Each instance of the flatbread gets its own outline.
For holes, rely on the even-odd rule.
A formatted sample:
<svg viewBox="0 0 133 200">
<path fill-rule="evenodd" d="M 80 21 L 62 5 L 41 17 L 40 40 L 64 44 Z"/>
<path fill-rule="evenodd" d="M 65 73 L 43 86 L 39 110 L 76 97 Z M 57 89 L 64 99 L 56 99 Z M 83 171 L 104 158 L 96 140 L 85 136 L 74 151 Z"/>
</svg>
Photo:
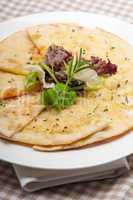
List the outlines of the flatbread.
<svg viewBox="0 0 133 200">
<path fill-rule="evenodd" d="M 35 26 L 31 27 L 27 29 L 29 36 L 34 45 L 39 49 L 41 54 L 44 55 L 47 49 L 51 44 L 55 44 L 61 46 L 70 51 L 73 52 L 79 51 L 79 47 L 80 49 L 81 47 L 87 50 L 88 46 L 88 45 L 86 42 L 90 33 L 90 29 L 88 28 L 86 28 L 76 24 L 58 24 L 54 23 L 56 24 L 47 24 Z"/>
<path fill-rule="evenodd" d="M 0 134 L 5 135 L 3 136 L 9 137 L 13 136 L 16 132 L 21 130 L 28 124 L 43 110 L 44 106 L 42 105 L 40 105 L 40 94 L 35 94 L 37 95 L 27 95 L 10 100 L 5 101 L 3 105 L 0 106 Z"/>
<path fill-rule="evenodd" d="M 100 114 L 98 113 L 102 113 L 101 121 L 109 120 L 109 128 L 105 130 L 97 132 L 97 133 L 84 139 L 79 141 L 72 144 L 59 146 L 35 146 L 33 147 L 40 150 L 51 151 L 56 150 L 77 148 L 88 144 L 92 144 L 97 142 L 101 142 L 110 138 L 114 138 L 120 135 L 122 135 L 126 132 L 132 129 L 133 125 L 133 92 L 132 88 L 133 82 L 132 76 L 133 78 L 133 47 L 123 40 L 115 35 L 98 28 L 93 30 L 89 37 L 88 41 L 88 45 L 90 50 L 87 56 L 89 57 L 93 55 L 101 57 L 104 59 L 110 58 L 111 62 L 118 65 L 118 70 L 117 74 L 111 77 L 107 78 L 104 87 L 98 91 L 94 92 L 88 92 L 88 100 L 91 106 L 89 107 L 95 107 L 95 111 L 94 118 Z"/>
<path fill-rule="evenodd" d="M 89 34 L 87 42 L 88 46 L 88 51 L 86 51 L 86 55 L 84 55 L 88 58 L 91 56 L 99 56 L 100 58 L 107 59 L 109 58 L 110 59 L 112 63 L 114 63 L 118 65 L 119 69 L 125 67 L 125 64 L 131 63 L 133 59 L 133 46 L 131 45 L 126 41 L 114 34 L 106 31 L 100 28 L 94 28 L 96 29 L 92 29 L 90 34 Z"/>
<path fill-rule="evenodd" d="M 15 75 L 11 73 L 8 73 L 0 71 L 0 99 L 5 99 L 13 97 L 19 96 L 26 93 L 24 83 L 25 76 L 19 75 Z"/>
<path fill-rule="evenodd" d="M 105 59 L 108 57 L 114 63 L 118 64 L 118 72 L 116 75 L 106 79 L 106 87 L 94 93 L 95 103 L 98 107 L 96 108 L 97 112 L 101 110 L 101 111 L 106 118 L 110 118 L 110 128 L 106 129 L 107 130 L 100 131 L 95 134 L 84 139 L 68 145 L 58 146 L 34 146 L 34 149 L 45 151 L 51 151 L 77 148 L 99 142 L 99 143 L 107 140 L 111 138 L 115 138 L 120 135 L 122 135 L 126 132 L 132 129 L 133 125 L 133 94 L 132 90 L 133 80 L 132 81 L 133 73 L 133 68 L 132 70 L 133 62 L 133 47 L 123 40 L 115 35 L 98 28 L 90 33 L 89 40 L 89 46 L 90 50 L 88 54 L 88 57 L 92 55 L 101 57 Z M 88 99 L 91 100 L 89 94 Z M 94 102 L 92 98 L 91 104 Z"/>
<path fill-rule="evenodd" d="M 70 144 L 66 145 L 48 146 L 35 145 L 34 144 L 33 149 L 41 151 L 45 151 L 49 152 L 56 151 L 72 149 L 76 149 L 82 147 L 91 147 L 95 145 L 102 144 L 106 142 L 110 142 L 115 139 L 119 138 L 120 136 L 124 136 L 128 133 L 129 135 L 131 130 L 132 132 L 132 126 L 129 126 L 124 133 L 123 131 L 123 127 L 121 128 L 119 127 L 115 127 L 117 128 L 116 131 L 115 129 L 107 128 L 103 129 L 103 131 L 98 131 L 95 133 L 86 137 L 87 138 L 82 139 Z M 120 130 L 118 129 L 118 128 L 120 128 Z"/>
<path fill-rule="evenodd" d="M 62 24 L 56 24 L 52 25 L 42 25 L 29 28 L 28 33 L 33 43 L 39 50 L 43 56 L 49 45 L 54 44 L 62 46 L 68 50 L 74 52 L 81 47 L 86 49 L 86 58 L 90 58 L 90 56 L 98 56 L 104 59 L 110 59 L 111 62 L 118 65 L 118 72 L 114 75 L 105 79 L 105 85 L 97 91 L 88 91 L 87 96 L 79 98 L 76 104 L 60 112 L 49 108 L 44 111 L 21 131 L 17 131 L 12 135 L 11 140 L 33 145 L 35 149 L 50 151 L 56 150 L 77 148 L 85 145 L 103 141 L 110 138 L 119 136 L 133 128 L 133 91 L 132 87 L 133 83 L 133 47 L 120 38 L 101 29 L 90 30 L 85 28 L 77 27 L 77 31 L 72 32 L 72 25 L 76 30 L 76 25 Z M 84 38 L 80 36 L 84 34 Z"/>
<path fill-rule="evenodd" d="M 106 127 L 107 127 L 108 123 L 106 120 L 101 122 L 100 117 L 95 118 L 95 120 L 94 120 L 88 116 L 88 112 L 90 109 L 88 100 L 84 98 L 80 98 L 82 99 L 79 99 L 76 105 L 74 105 L 67 109 L 60 111 L 60 112 L 53 109 L 49 110 L 49 109 L 43 112 L 34 120 L 20 132 L 17 133 L 11 138 L 15 141 L 24 142 L 22 143 L 45 145 L 51 145 L 68 144 L 78 140 L 87 136 L 93 134 L 97 131 L 101 130 Z"/>
<path fill-rule="evenodd" d="M 31 57 L 34 57 L 34 59 L 38 57 L 38 53 L 37 50 L 32 43 L 29 38 L 26 31 L 20 31 L 15 33 L 14 33 L 5 39 L 0 42 L 0 70 L 17 74 L 21 74 L 22 75 L 27 73 L 27 69 L 26 71 L 25 66 L 26 65 L 31 61 Z"/>
</svg>

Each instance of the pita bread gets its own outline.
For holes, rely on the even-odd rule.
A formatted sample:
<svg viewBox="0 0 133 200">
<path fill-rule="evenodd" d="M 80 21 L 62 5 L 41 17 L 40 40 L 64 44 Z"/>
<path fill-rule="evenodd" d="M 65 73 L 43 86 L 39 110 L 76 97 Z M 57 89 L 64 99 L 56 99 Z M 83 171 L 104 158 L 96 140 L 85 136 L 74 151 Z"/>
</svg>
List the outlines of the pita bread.
<svg viewBox="0 0 133 200">
<path fill-rule="evenodd" d="M 35 94 L 37 95 L 26 95 L 21 97 L 15 98 L 17 99 L 8 100 L 4 102 L 4 105 L 1 105 L 0 110 L 0 133 L 5 136 L 8 137 L 10 137 L 18 131 L 22 130 L 26 125 L 30 122 L 43 110 L 44 106 L 42 105 L 40 105 L 40 94 Z"/>
<path fill-rule="evenodd" d="M 32 43 L 28 37 L 27 32 L 25 31 L 21 31 L 13 34 L 8 37 L 0 42 L 0 70 L 13 73 L 15 74 L 19 74 L 23 75 L 27 73 L 26 68 L 25 70 L 25 65 L 31 61 L 31 57 L 35 58 L 33 59 L 37 58 L 38 54 L 37 51 Z"/>
<path fill-rule="evenodd" d="M 0 99 L 5 99 L 13 97 L 19 96 L 26 93 L 25 91 L 24 82 L 25 76 L 19 75 L 15 75 L 13 74 L 0 71 Z"/>
<path fill-rule="evenodd" d="M 39 49 L 41 54 L 44 55 L 47 49 L 51 44 L 55 44 L 61 46 L 62 46 L 66 49 L 73 52 L 79 51 L 79 50 L 81 47 L 85 49 L 89 48 L 88 47 L 87 40 L 90 33 L 90 32 L 89 28 L 87 28 L 80 26 L 76 24 L 46 24 L 44 25 L 40 25 L 31 27 L 27 29 L 29 36 L 34 45 Z"/>
</svg>

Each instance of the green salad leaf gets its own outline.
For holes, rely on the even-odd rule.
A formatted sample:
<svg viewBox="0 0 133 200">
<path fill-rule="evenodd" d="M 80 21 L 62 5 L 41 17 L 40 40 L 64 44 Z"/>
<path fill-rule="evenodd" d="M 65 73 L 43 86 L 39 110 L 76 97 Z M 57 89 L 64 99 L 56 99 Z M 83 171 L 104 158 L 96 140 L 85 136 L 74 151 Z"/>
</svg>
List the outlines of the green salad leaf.
<svg viewBox="0 0 133 200">
<path fill-rule="evenodd" d="M 58 110 L 64 109 L 74 104 L 75 104 L 76 100 L 76 96 L 77 96 L 75 91 L 69 88 L 69 87 L 62 83 L 57 83 L 53 88 L 49 88 L 49 89 L 43 91 L 41 95 L 41 103 L 45 105 L 49 105 L 57 109 Z"/>
<path fill-rule="evenodd" d="M 25 84 L 24 82 L 26 90 L 30 91 L 34 89 L 35 89 L 39 82 L 39 77 L 38 72 L 37 72 L 33 71 L 35 72 L 31 72 L 26 76 L 25 80 Z"/>
</svg>

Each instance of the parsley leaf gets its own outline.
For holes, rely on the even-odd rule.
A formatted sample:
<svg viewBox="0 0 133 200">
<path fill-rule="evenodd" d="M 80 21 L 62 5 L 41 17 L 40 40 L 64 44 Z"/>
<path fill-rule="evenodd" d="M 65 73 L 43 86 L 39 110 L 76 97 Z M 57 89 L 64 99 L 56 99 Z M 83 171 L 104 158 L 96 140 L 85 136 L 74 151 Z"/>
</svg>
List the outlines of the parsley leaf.
<svg viewBox="0 0 133 200">
<path fill-rule="evenodd" d="M 39 77 L 38 72 L 34 72 L 36 71 L 32 72 L 31 72 L 26 76 L 25 81 L 25 86 L 26 90 L 30 91 L 34 89 L 35 89 L 39 82 Z"/>
<path fill-rule="evenodd" d="M 62 83 L 57 83 L 54 87 L 43 91 L 41 97 L 41 103 L 45 105 L 50 105 L 58 110 L 64 109 L 74 104 L 75 104 L 76 100 L 76 96 L 77 96 L 75 91 L 69 88 L 69 87 Z"/>
</svg>

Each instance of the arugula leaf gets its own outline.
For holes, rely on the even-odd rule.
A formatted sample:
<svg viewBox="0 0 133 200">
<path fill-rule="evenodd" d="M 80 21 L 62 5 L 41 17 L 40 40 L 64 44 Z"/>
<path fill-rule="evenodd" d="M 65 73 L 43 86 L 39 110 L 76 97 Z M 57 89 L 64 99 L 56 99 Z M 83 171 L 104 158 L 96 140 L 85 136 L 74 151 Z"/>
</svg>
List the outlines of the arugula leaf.
<svg viewBox="0 0 133 200">
<path fill-rule="evenodd" d="M 75 91 L 69 88 L 69 87 L 62 83 L 57 83 L 54 88 L 51 88 L 43 91 L 41 95 L 41 103 L 45 105 L 50 105 L 58 110 L 64 109 L 74 104 L 75 104 L 76 100 L 76 96 L 77 96 Z"/>
<path fill-rule="evenodd" d="M 34 72 L 36 71 L 32 72 L 31 72 L 26 76 L 25 81 L 25 86 L 26 90 L 30 91 L 36 88 L 37 85 L 39 81 L 39 77 L 38 72 Z"/>
</svg>

